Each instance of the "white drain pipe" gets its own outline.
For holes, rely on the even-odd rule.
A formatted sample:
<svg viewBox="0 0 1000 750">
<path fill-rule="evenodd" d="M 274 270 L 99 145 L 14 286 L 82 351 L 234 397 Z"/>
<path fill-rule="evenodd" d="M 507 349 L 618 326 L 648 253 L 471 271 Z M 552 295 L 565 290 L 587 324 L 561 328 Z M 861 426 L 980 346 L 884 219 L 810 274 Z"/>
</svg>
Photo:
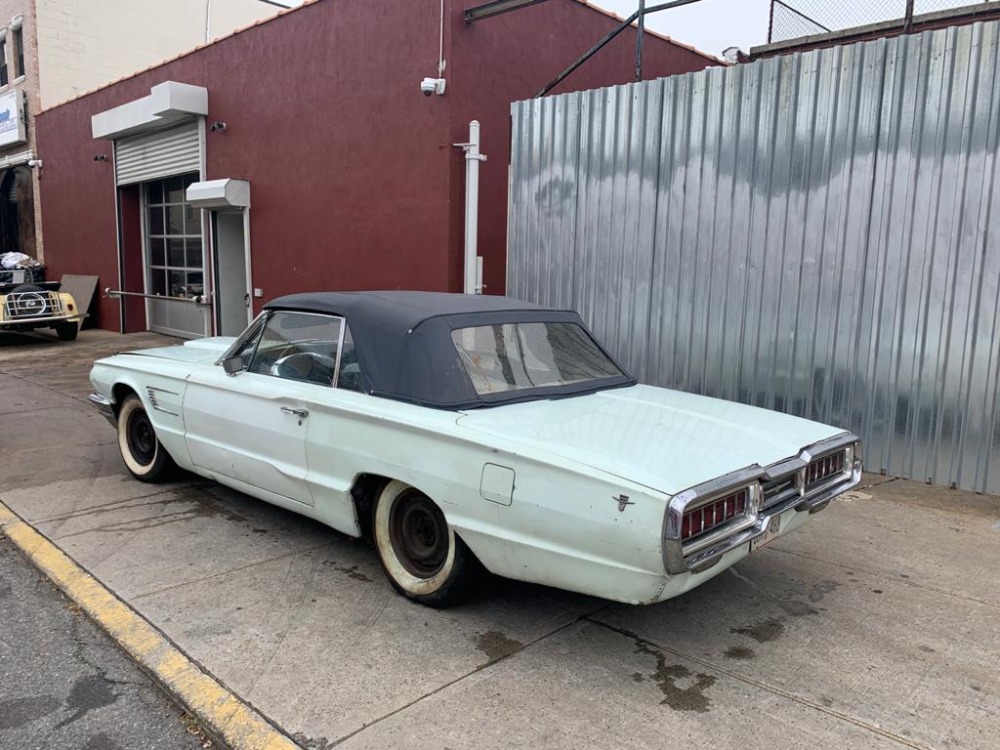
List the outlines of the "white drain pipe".
<svg viewBox="0 0 1000 750">
<path fill-rule="evenodd" d="M 481 294 L 483 289 L 482 278 L 482 259 L 478 253 L 479 165 L 481 161 L 486 161 L 487 157 L 480 153 L 480 123 L 474 119 L 469 126 L 469 143 L 453 144 L 464 149 L 466 161 L 465 243 L 464 266 L 464 294 Z"/>
</svg>

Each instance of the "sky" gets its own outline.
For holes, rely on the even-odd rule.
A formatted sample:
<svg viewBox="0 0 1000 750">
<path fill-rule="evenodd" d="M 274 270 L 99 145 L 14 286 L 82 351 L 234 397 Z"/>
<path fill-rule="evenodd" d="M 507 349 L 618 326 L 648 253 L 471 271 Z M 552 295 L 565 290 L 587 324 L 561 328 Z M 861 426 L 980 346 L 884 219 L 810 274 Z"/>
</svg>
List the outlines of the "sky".
<svg viewBox="0 0 1000 750">
<path fill-rule="evenodd" d="M 693 4 L 648 15 L 646 21 L 647 27 L 684 43 L 692 45 L 705 52 L 718 55 L 727 47 L 736 46 L 746 51 L 767 41 L 770 6 L 769 0 L 702 0 Z M 639 4 L 637 0 L 588 0 L 593 4 L 625 17 L 636 11 Z M 647 0 L 647 6 L 656 5 L 660 0 Z"/>
</svg>

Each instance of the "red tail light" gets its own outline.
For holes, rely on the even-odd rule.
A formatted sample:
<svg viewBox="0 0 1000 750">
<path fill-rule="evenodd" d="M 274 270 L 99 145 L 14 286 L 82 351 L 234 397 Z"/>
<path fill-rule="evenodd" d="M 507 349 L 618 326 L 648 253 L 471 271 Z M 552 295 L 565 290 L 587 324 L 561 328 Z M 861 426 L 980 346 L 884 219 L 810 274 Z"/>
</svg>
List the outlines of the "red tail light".
<svg viewBox="0 0 1000 750">
<path fill-rule="evenodd" d="M 842 473 L 845 467 L 845 453 L 842 451 L 822 458 L 816 459 L 809 464 L 806 474 L 806 482 L 807 486 L 824 480 L 832 476 Z"/>
<path fill-rule="evenodd" d="M 681 536 L 681 541 L 687 541 L 719 527 L 746 512 L 749 501 L 749 488 L 743 488 L 735 492 L 716 500 L 685 512 L 682 519 Z"/>
</svg>

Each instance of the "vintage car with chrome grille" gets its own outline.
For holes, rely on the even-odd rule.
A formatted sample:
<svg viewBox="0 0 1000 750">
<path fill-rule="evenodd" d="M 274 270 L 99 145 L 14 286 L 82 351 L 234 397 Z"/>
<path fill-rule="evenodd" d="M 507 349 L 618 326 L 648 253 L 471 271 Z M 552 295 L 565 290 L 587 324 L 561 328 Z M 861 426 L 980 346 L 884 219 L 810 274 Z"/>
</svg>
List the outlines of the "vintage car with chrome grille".
<svg viewBox="0 0 1000 750">
<path fill-rule="evenodd" d="M 781 535 L 791 532 L 861 479 L 859 440 L 841 429 L 758 408 L 639 384 L 597 343 L 576 312 L 543 308 L 508 298 L 419 292 L 329 292 L 292 295 L 273 300 L 239 338 L 212 338 L 116 355 L 94 363 L 91 402 L 116 426 L 120 451 L 128 470 L 140 481 L 161 481 L 177 466 L 321 522 L 347 535 L 370 539 L 391 584 L 402 594 L 424 604 L 442 607 L 458 599 L 483 568 L 492 573 L 629 603 L 652 603 L 676 596 L 711 578 Z"/>
<path fill-rule="evenodd" d="M 0 332 L 14 331 L 21 332 L 45 328 L 53 328 L 59 339 L 65 341 L 72 341 L 76 339 L 83 316 L 80 312 L 72 295 L 67 292 L 59 291 L 57 283 L 44 284 L 0 284 Z"/>
</svg>

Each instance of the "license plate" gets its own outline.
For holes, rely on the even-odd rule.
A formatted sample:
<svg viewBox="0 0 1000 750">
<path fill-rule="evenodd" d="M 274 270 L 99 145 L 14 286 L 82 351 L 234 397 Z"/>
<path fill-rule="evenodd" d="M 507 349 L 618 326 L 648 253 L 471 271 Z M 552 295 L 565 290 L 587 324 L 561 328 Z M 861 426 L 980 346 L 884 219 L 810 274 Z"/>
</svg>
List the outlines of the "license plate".
<svg viewBox="0 0 1000 750">
<path fill-rule="evenodd" d="M 751 540 L 750 545 L 750 551 L 751 553 L 767 545 L 780 535 L 781 523 L 781 516 L 775 516 L 770 522 L 764 534 L 756 539 Z"/>
</svg>

